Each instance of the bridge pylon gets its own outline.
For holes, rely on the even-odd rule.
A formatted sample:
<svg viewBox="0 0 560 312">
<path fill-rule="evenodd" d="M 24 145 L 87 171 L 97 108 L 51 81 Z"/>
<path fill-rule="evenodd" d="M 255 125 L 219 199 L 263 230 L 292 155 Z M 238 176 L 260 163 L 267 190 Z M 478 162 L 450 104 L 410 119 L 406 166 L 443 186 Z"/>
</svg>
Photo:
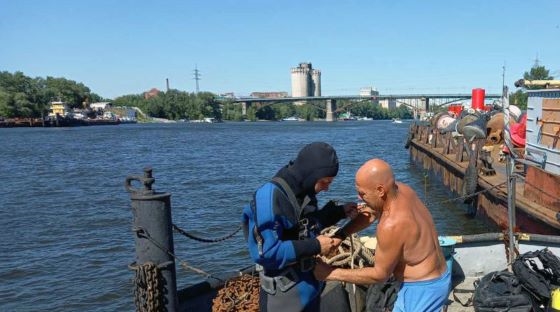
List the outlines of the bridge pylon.
<svg viewBox="0 0 560 312">
<path fill-rule="evenodd" d="M 334 113 L 336 110 L 336 100 L 334 99 L 328 99 L 326 102 L 326 120 L 327 122 L 331 122 L 336 121 L 336 117 L 335 117 Z"/>
</svg>

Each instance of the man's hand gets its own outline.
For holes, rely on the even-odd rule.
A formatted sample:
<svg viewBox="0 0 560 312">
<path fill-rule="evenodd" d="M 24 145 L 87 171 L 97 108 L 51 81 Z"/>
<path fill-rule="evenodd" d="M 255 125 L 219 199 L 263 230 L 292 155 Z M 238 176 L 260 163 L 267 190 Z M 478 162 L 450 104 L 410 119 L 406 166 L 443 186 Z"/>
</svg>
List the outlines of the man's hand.
<svg viewBox="0 0 560 312">
<path fill-rule="evenodd" d="M 327 255 L 334 251 L 335 249 L 340 243 L 340 240 L 324 235 L 320 235 L 316 237 L 319 242 L 321 247 L 321 251 L 320 254 L 323 255 Z M 335 241 L 339 241 L 336 245 L 337 242 Z"/>
<path fill-rule="evenodd" d="M 348 202 L 343 205 L 346 217 L 352 219 L 354 219 L 358 214 L 359 213 L 358 206 L 355 202 Z"/>
<path fill-rule="evenodd" d="M 314 269 L 314 273 L 315 277 L 319 280 L 327 280 L 327 279 L 330 274 L 334 269 L 334 268 L 324 262 L 319 258 L 318 258 L 315 265 Z"/>
</svg>

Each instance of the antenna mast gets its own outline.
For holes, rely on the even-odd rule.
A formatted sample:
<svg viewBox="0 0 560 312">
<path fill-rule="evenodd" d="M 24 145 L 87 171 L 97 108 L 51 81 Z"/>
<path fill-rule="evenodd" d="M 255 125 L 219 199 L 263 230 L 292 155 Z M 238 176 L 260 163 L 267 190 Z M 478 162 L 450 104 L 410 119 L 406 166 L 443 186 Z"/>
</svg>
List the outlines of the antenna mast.
<svg viewBox="0 0 560 312">
<path fill-rule="evenodd" d="M 196 65 L 195 64 L 194 77 L 193 79 L 196 81 L 196 94 L 198 94 L 199 90 L 199 81 L 201 78 L 200 79 L 200 74 L 199 70 L 198 70 Z"/>
<path fill-rule="evenodd" d="M 537 52 L 535 62 L 533 66 L 533 68 L 535 68 L 539 67 L 539 61 L 538 54 Z"/>
<path fill-rule="evenodd" d="M 507 94 L 507 89 L 505 85 L 505 69 L 506 71 L 505 62 L 502 68 L 503 69 L 502 78 L 502 93 L 503 95 Z"/>
</svg>

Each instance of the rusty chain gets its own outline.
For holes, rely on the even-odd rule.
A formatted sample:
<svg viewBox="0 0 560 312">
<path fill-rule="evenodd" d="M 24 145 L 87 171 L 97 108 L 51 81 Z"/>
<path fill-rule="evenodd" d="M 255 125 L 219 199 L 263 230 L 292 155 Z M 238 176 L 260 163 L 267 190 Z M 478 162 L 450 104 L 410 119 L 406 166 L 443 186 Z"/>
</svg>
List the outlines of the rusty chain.
<svg viewBox="0 0 560 312">
<path fill-rule="evenodd" d="M 189 233 L 179 227 L 175 224 L 172 224 L 173 229 L 177 232 L 189 238 L 200 242 L 209 243 L 221 242 L 222 241 L 228 239 L 232 237 L 240 231 L 243 225 L 239 225 L 237 229 L 235 229 L 232 233 L 227 235 L 223 237 L 212 239 L 202 238 Z"/>
<path fill-rule="evenodd" d="M 131 265 L 131 268 L 136 271 L 135 276 L 134 303 L 135 301 L 136 311 L 143 312 L 150 312 L 161 311 L 163 308 L 163 304 L 162 300 L 163 298 L 160 281 L 162 277 L 159 268 L 152 262 L 147 262 L 141 265 Z"/>
<path fill-rule="evenodd" d="M 219 290 L 217 295 L 213 300 L 212 311 L 215 312 L 241 312 L 239 311 L 253 312 L 259 311 L 259 299 L 260 285 L 258 276 L 255 276 L 247 274 L 242 274 L 241 276 L 228 280 L 222 289 Z"/>
</svg>

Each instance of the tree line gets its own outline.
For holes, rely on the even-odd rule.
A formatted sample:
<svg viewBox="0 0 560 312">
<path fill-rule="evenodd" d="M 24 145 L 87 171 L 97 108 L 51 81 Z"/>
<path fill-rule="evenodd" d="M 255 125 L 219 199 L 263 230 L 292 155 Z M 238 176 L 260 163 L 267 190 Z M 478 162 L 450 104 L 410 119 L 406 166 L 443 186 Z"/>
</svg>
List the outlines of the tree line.
<svg viewBox="0 0 560 312">
<path fill-rule="evenodd" d="M 234 121 L 249 120 L 277 120 L 292 116 L 296 116 L 307 120 L 324 119 L 326 114 L 323 102 L 307 102 L 301 106 L 290 103 L 256 104 L 249 106 L 244 114 L 240 105 L 226 99 L 219 100 L 215 94 L 208 92 L 191 93 L 173 89 L 155 94 L 139 94 L 123 95 L 112 100 L 103 98 L 81 83 L 64 78 L 46 77 L 31 78 L 20 72 L 11 73 L 6 71 L 0 71 L 0 117 L 12 118 L 16 117 L 33 118 L 42 117 L 47 115 L 51 101 L 63 101 L 71 108 L 87 108 L 87 104 L 103 101 L 110 101 L 114 106 L 137 107 L 150 117 L 164 118 L 174 120 L 198 120 L 208 117 L 218 120 L 230 120 Z M 404 105 L 394 109 L 383 108 L 369 100 L 356 101 L 344 100 L 338 100 L 339 112 L 348 112 L 352 115 L 377 119 L 412 118 L 412 111 Z M 549 80 L 553 79 L 546 67 L 535 64 L 529 71 L 524 73 L 523 77 L 527 80 Z M 524 110 L 527 106 L 527 95 L 522 89 L 510 93 L 510 102 Z"/>
<path fill-rule="evenodd" d="M 20 72 L 11 73 L 3 70 L 0 74 L 0 117 L 11 118 L 39 118 L 47 115 L 51 101 L 61 101 L 66 103 L 70 109 L 86 109 L 88 104 L 103 101 L 110 101 L 114 106 L 137 107 L 150 117 L 163 118 L 173 120 L 198 120 L 208 117 L 218 120 L 230 120 L 234 121 L 251 120 L 278 120 L 286 117 L 295 116 L 309 120 L 313 120 L 317 118 L 325 118 L 324 104 L 317 102 L 311 102 L 301 105 L 290 103 L 256 104 L 250 106 L 244 114 L 240 105 L 226 99 L 220 101 L 215 94 L 208 92 L 190 93 L 173 89 L 167 91 L 149 95 L 145 93 L 125 95 L 118 97 L 113 100 L 105 99 L 92 91 L 84 84 L 64 78 L 46 77 L 29 77 Z M 338 106 L 347 108 L 351 115 L 369 117 L 376 119 L 401 118 L 411 118 L 411 113 L 405 106 L 392 110 L 388 110 L 373 104 L 369 101 L 354 103 L 347 101 L 339 101 Z"/>
<path fill-rule="evenodd" d="M 85 103 L 97 102 L 102 100 L 102 97 L 94 93 L 86 86 L 77 82 L 63 78 L 48 77 L 44 78 L 39 77 L 33 78 L 27 76 L 20 72 L 10 73 L 6 71 L 0 71 L 0 116 L 9 118 L 16 117 L 41 117 L 47 114 L 51 102 L 56 100 L 67 102 L 70 108 L 83 108 Z"/>
</svg>

